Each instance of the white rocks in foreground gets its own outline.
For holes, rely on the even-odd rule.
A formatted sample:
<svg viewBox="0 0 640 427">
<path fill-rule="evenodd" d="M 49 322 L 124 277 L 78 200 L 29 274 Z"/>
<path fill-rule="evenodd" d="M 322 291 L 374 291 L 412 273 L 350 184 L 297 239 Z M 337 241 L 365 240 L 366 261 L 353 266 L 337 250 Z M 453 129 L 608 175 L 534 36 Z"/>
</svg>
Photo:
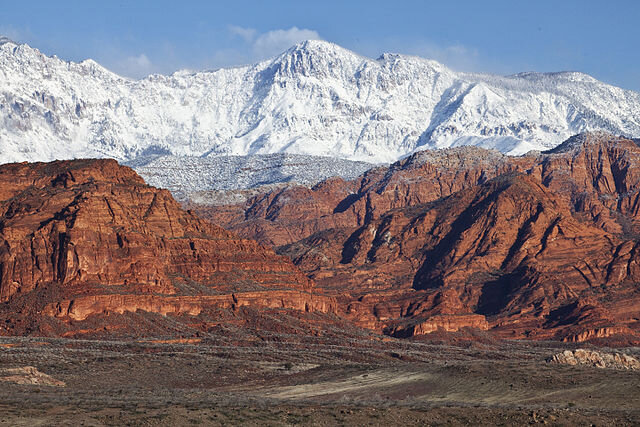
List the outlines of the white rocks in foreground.
<svg viewBox="0 0 640 427">
<path fill-rule="evenodd" d="M 574 366 L 579 365 L 591 366 L 599 368 L 624 369 L 629 370 L 640 370 L 640 361 L 632 356 L 622 353 L 608 353 L 600 351 L 582 349 L 578 349 L 573 351 L 567 350 L 561 353 L 555 355 L 549 359 L 549 362 Z"/>
</svg>

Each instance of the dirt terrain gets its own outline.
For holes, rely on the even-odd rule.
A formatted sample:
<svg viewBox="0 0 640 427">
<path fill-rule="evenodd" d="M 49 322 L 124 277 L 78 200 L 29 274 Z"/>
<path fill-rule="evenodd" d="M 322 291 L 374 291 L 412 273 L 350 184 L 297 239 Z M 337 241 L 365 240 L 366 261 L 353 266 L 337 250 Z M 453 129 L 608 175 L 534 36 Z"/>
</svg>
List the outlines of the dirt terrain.
<svg viewBox="0 0 640 427">
<path fill-rule="evenodd" d="M 640 144 L 636 141 L 599 136 L 567 141 L 564 151 L 507 159 L 485 150 L 457 150 L 416 155 L 388 169 L 375 169 L 358 181 L 328 180 L 313 189 L 295 188 L 258 198 L 236 210 L 244 220 L 234 225 L 227 217 L 234 207 L 225 207 L 219 222 L 241 235 L 229 232 L 183 209 L 167 191 L 148 186 L 133 171 L 106 159 L 1 166 L 0 174 L 0 264 L 0 425 L 504 425 L 640 425 L 640 233 Z M 281 230 L 297 230 L 298 235 L 282 235 Z"/>
<path fill-rule="evenodd" d="M 20 384 L 5 380 L 0 388 L 0 425 L 295 425 L 522 425 L 529 424 L 568 425 L 636 425 L 640 423 L 640 372 L 622 369 L 604 369 L 591 366 L 573 366 L 551 363 L 551 358 L 562 351 L 579 348 L 574 345 L 546 342 L 492 341 L 488 335 L 449 334 L 449 344 L 433 339 L 429 341 L 402 340 L 378 336 L 343 338 L 305 338 L 293 335 L 275 334 L 258 341 L 238 329 L 223 337 L 213 335 L 197 340 L 163 339 L 130 341 L 95 341 L 52 338 L 0 338 L 0 370 L 31 366 L 52 379 L 53 384 Z M 640 348 L 615 349 L 636 358 L 640 355 Z"/>
</svg>

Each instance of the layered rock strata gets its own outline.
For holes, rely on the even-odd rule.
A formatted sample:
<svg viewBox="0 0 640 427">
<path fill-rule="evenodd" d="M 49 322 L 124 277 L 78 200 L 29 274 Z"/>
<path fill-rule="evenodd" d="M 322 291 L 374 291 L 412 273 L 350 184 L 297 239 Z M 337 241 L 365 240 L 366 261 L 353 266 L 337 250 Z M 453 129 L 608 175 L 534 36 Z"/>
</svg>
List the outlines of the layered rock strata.
<svg viewBox="0 0 640 427">
<path fill-rule="evenodd" d="M 195 317 L 212 308 L 234 310 L 244 306 L 327 312 L 335 311 L 335 300 L 315 293 L 312 282 L 286 258 L 251 240 L 242 239 L 182 209 L 168 191 L 147 186 L 135 172 L 110 160 L 78 160 L 30 164 L 10 164 L 0 166 L 0 299 L 3 303 L 0 313 L 5 325 L 0 333 L 37 333 L 43 325 L 37 319 L 51 317 L 46 331 L 62 330 L 90 317 L 119 313 L 144 311 L 163 315 Z"/>
<path fill-rule="evenodd" d="M 495 152 L 469 147 L 418 153 L 387 168 L 372 169 L 354 181 L 330 179 L 310 189 L 302 187 L 277 190 L 258 195 L 243 204 L 220 207 L 196 206 L 196 211 L 245 237 L 276 246 L 279 253 L 289 255 L 323 290 L 336 296 L 345 315 L 360 325 L 400 336 L 417 335 L 438 327 L 451 330 L 467 327 L 486 329 L 499 336 L 513 338 L 555 339 L 576 342 L 624 337 L 625 342 L 638 342 L 640 335 L 640 148 L 637 141 L 602 133 L 576 135 L 551 151 L 510 158 Z"/>
<path fill-rule="evenodd" d="M 604 368 L 640 371 L 640 361 L 634 357 L 623 353 L 608 353 L 599 351 L 584 349 L 578 349 L 573 351 L 567 350 L 561 353 L 556 354 L 548 360 L 551 363 L 570 365 L 572 366 L 581 365 Z"/>
</svg>

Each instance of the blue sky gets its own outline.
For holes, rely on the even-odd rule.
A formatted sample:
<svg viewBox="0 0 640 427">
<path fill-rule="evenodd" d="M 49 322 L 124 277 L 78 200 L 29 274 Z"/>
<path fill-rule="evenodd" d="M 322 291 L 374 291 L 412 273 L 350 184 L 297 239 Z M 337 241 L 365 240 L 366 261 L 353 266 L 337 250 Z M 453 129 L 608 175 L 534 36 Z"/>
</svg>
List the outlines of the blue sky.
<svg viewBox="0 0 640 427">
<path fill-rule="evenodd" d="M 457 70 L 509 74 L 522 71 L 551 71 L 574 70 L 585 72 L 603 81 L 640 92 L 640 2 L 635 0 L 583 1 L 564 0 L 454 1 L 346 1 L 256 1 L 238 0 L 216 1 L 33 1 L 0 0 L 0 33 L 20 42 L 26 42 L 46 53 L 70 60 L 94 59 L 119 74 L 138 77 L 154 72 L 169 73 L 181 68 L 206 69 L 250 63 L 278 53 L 298 41 L 308 38 L 325 39 L 367 56 L 376 57 L 385 52 L 413 54 L 437 60 Z"/>
</svg>

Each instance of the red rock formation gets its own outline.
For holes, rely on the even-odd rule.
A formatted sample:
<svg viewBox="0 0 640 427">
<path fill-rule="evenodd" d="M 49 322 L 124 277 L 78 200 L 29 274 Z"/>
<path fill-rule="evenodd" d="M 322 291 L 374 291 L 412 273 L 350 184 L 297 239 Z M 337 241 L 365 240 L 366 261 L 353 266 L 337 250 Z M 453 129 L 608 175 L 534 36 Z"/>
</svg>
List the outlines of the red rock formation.
<svg viewBox="0 0 640 427">
<path fill-rule="evenodd" d="M 288 255 L 324 290 L 335 295 L 345 315 L 362 326 L 398 335 L 428 331 L 453 319 L 476 319 L 476 326 L 483 328 L 483 315 L 492 333 L 509 338 L 561 339 L 579 341 L 621 334 L 639 338 L 640 326 L 639 212 L 640 208 L 640 149 L 636 141 L 596 133 L 576 136 L 550 152 L 513 158 L 471 147 L 420 153 L 386 168 L 376 168 L 354 181 L 330 180 L 311 189 L 291 188 L 256 196 L 243 205 L 215 208 L 197 207 L 198 212 L 243 235 L 278 247 L 278 252 Z"/>
<path fill-rule="evenodd" d="M 365 173 L 358 179 L 347 182 L 337 177 L 322 182 L 311 189 L 304 187 L 284 188 L 258 195 L 239 205 L 208 207 L 192 206 L 200 215 L 243 236 L 249 236 L 263 243 L 275 246 L 293 243 L 320 231 L 333 228 L 349 228 L 361 226 L 368 220 L 376 218 L 391 209 L 428 203 L 507 172 L 523 170 L 533 163 L 534 158 L 512 159 L 497 152 L 472 147 L 420 152 L 387 168 L 375 168 Z"/>
<path fill-rule="evenodd" d="M 110 160 L 84 160 L 33 164 L 13 164 L 0 166 L 0 301 L 5 302 L 0 310 L 5 325 L 0 334 L 37 332 L 40 317 L 57 318 L 56 330 L 73 329 L 76 322 L 94 316 L 141 311 L 193 317 L 210 308 L 231 309 L 246 306 L 328 312 L 335 311 L 335 300 L 313 293 L 313 283 L 286 258 L 250 240 L 242 239 L 183 210 L 167 191 L 147 186 L 135 172 Z"/>
<path fill-rule="evenodd" d="M 134 312 L 138 310 L 166 315 L 171 314 L 178 316 L 182 315 L 197 316 L 207 307 L 225 308 L 235 309 L 239 307 L 250 306 L 272 308 L 294 309 L 308 312 L 312 311 L 329 312 L 335 311 L 335 302 L 329 298 L 316 296 L 306 292 L 285 290 L 271 291 L 245 292 L 228 295 L 170 296 L 144 295 L 95 295 L 78 297 L 72 300 L 65 300 L 49 304 L 44 307 L 42 313 L 47 316 L 77 320 L 84 320 L 94 314 Z"/>
<path fill-rule="evenodd" d="M 241 234 L 242 239 L 181 209 L 168 192 L 146 186 L 133 171 L 106 160 L 0 165 L 0 301 L 0 334 L 33 333 L 72 336 L 128 331 L 151 336 L 183 329 L 172 318 L 203 332 L 222 323 L 240 325 L 255 321 L 266 311 L 291 310 L 300 316 L 331 312 L 358 326 L 401 337 L 472 328 L 486 330 L 498 337 L 602 342 L 622 337 L 629 343 L 640 343 L 640 149 L 635 141 L 598 134 L 575 137 L 551 152 L 512 158 L 477 148 L 465 148 L 419 153 L 388 168 L 375 168 L 354 181 L 331 179 L 311 188 L 295 187 L 259 194 L 241 206 L 198 207 L 198 211 Z M 277 253 L 245 238 L 252 238 L 277 247 Z M 276 326 L 297 334 L 295 327 Z"/>
<path fill-rule="evenodd" d="M 487 330 L 489 326 L 484 315 L 473 314 L 465 315 L 434 315 L 423 321 L 413 321 L 412 324 L 406 327 L 398 326 L 386 332 L 390 335 L 398 337 L 406 337 L 424 335 L 441 330 L 448 332 L 455 332 L 465 328 L 471 328 L 483 330 Z"/>
</svg>

